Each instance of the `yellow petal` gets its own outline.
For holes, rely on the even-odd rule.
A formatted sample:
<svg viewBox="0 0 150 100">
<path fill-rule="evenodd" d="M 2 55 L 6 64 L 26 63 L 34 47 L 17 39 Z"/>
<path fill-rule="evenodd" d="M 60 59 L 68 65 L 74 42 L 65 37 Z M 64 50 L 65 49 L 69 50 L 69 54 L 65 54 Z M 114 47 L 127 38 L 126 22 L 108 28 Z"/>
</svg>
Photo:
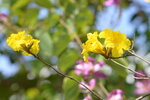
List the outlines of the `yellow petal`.
<svg viewBox="0 0 150 100">
<path fill-rule="evenodd" d="M 112 53 L 113 58 L 114 57 L 118 57 L 122 55 L 123 54 L 123 50 L 129 50 L 130 48 L 131 43 L 129 39 L 127 39 L 125 34 L 121 33 L 119 32 L 121 31 L 114 31 L 107 29 L 106 29 L 102 32 L 101 32 L 99 36 L 100 38 L 104 38 L 105 39 L 104 44 L 104 45 L 106 48 L 106 50 L 110 50 L 110 47 L 112 51 L 108 51 L 111 53 Z"/>
<path fill-rule="evenodd" d="M 10 48 L 11 47 L 14 51 L 23 51 L 23 54 L 26 55 L 31 55 L 27 53 L 22 46 L 23 45 L 27 47 L 29 50 L 30 48 L 30 52 L 35 53 L 33 54 L 37 54 L 39 51 L 39 42 L 41 41 L 34 39 L 33 39 L 31 35 L 27 35 L 23 34 L 26 32 L 24 31 L 20 31 L 22 32 L 18 32 L 17 34 L 11 34 L 6 41 L 6 42 Z M 31 43 L 32 44 L 33 42 L 33 45 L 29 48 L 28 47 Z"/>
<path fill-rule="evenodd" d="M 82 52 L 84 60 L 87 61 L 89 51 L 90 52 L 102 54 L 104 53 L 103 47 L 99 40 L 98 39 L 98 33 L 96 32 L 92 33 L 94 34 L 91 33 L 87 34 L 88 40 L 82 45 L 83 47 L 83 51 Z"/>
<path fill-rule="evenodd" d="M 112 56 L 115 57 L 119 57 L 123 54 L 123 50 L 120 48 L 115 47 L 115 48 L 112 49 Z"/>
</svg>

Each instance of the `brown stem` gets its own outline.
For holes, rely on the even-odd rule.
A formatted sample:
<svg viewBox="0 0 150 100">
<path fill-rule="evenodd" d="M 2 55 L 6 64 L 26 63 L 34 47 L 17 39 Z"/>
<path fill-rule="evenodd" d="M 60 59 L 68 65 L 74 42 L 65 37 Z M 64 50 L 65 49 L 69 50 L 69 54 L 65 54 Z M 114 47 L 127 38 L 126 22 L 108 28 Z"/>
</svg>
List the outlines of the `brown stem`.
<svg viewBox="0 0 150 100">
<path fill-rule="evenodd" d="M 100 100 L 105 100 L 103 98 L 98 95 L 93 91 L 89 89 L 86 85 L 82 84 L 81 82 L 74 78 L 63 73 L 59 71 L 53 67 L 52 68 L 52 64 L 51 66 L 50 64 L 46 62 L 38 56 L 30 52 L 30 54 L 31 54 L 40 61 L 47 66 L 49 66 L 51 68 L 61 76 L 64 77 L 66 77 L 72 80 L 86 88 L 88 91 Z"/>
<path fill-rule="evenodd" d="M 150 61 L 149 61 L 146 59 L 138 55 L 133 51 L 131 51 L 129 50 L 128 52 L 140 59 L 149 64 L 150 64 Z"/>
<path fill-rule="evenodd" d="M 130 71 L 143 77 L 147 77 L 146 78 L 150 79 L 150 77 L 138 72 L 131 69 L 119 63 L 112 59 L 110 59 L 111 61 L 120 66 Z"/>
<path fill-rule="evenodd" d="M 149 77 L 134 77 L 134 79 L 141 80 L 143 80 L 146 79 L 144 80 L 148 79 L 146 80 L 150 79 Z"/>
<path fill-rule="evenodd" d="M 108 96 L 109 93 L 102 83 L 100 83 L 99 86 L 102 91 L 105 95 L 106 96 Z"/>
<path fill-rule="evenodd" d="M 131 54 L 127 54 L 129 55 L 125 55 L 118 57 L 108 57 L 108 59 L 115 59 L 124 58 L 130 56 L 134 56 Z"/>
<path fill-rule="evenodd" d="M 24 51 L 25 51 L 30 54 L 36 58 L 40 61 L 47 66 L 48 66 L 54 70 L 56 72 L 58 72 L 56 73 L 60 75 L 60 76 L 68 78 L 83 86 L 84 87 L 92 94 L 100 100 L 105 100 L 103 98 L 93 91 L 91 90 L 85 85 L 78 80 L 72 77 L 67 75 L 56 69 L 50 64 L 46 62 L 41 58 L 30 51 L 31 48 L 33 44 L 32 42 L 28 47 L 26 45 L 22 44 L 20 45 L 23 47 Z"/>
<path fill-rule="evenodd" d="M 141 100 L 146 97 L 149 96 L 150 96 L 150 93 L 146 94 L 135 99 L 137 100 Z"/>
</svg>

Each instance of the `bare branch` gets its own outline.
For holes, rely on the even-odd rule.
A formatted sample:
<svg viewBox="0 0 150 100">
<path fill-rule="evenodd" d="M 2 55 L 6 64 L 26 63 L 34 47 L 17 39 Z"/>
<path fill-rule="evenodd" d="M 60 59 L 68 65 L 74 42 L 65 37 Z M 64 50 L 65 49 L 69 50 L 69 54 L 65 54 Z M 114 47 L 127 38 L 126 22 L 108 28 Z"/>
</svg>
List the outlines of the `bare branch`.
<svg viewBox="0 0 150 100">
<path fill-rule="evenodd" d="M 143 77 L 146 79 L 150 79 L 150 77 L 141 73 L 140 73 L 129 68 L 119 63 L 112 59 L 110 59 L 111 61 L 120 66 L 130 71 Z"/>
<path fill-rule="evenodd" d="M 80 81 L 76 79 L 61 72 L 53 67 L 53 66 L 46 62 L 38 56 L 32 53 L 29 54 L 31 54 L 40 61 L 47 66 L 51 68 L 56 72 L 58 72 L 56 73 L 60 75 L 60 76 L 68 78 L 83 86 L 84 87 L 92 94 L 100 100 L 105 100 L 103 98 L 93 91 L 89 89 L 86 85 L 81 83 Z"/>
<path fill-rule="evenodd" d="M 149 61 L 146 59 L 138 55 L 133 51 L 129 50 L 128 52 L 140 59 L 149 64 L 150 66 L 150 61 Z"/>
<path fill-rule="evenodd" d="M 134 75 L 134 79 L 141 80 L 145 80 L 143 79 L 148 80 L 150 79 L 149 77 L 135 77 Z"/>
<path fill-rule="evenodd" d="M 135 99 L 137 100 L 141 100 L 146 97 L 149 96 L 150 96 L 150 93 L 146 94 Z"/>
</svg>

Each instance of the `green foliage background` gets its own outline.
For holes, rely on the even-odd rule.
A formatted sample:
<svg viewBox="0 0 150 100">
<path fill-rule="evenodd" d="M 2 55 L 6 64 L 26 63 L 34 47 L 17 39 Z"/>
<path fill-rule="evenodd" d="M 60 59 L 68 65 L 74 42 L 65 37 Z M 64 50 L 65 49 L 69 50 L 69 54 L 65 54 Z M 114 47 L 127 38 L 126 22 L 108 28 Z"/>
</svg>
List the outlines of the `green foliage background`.
<svg viewBox="0 0 150 100">
<path fill-rule="evenodd" d="M 12 33 L 15 33 L 19 31 L 25 30 L 25 31 L 41 41 L 40 44 L 40 51 L 39 55 L 43 58 L 49 63 L 55 65 L 63 72 L 74 77 L 75 78 L 80 80 L 82 78 L 80 76 L 76 76 L 73 71 L 76 60 L 82 59 L 81 53 L 81 49 L 80 44 L 86 40 L 86 33 L 93 32 L 98 29 L 96 29 L 97 17 L 98 13 L 104 11 L 106 7 L 102 4 L 105 0 L 1 0 L 2 2 L 0 5 L 0 7 L 4 7 L 9 10 L 9 14 L 5 22 L 1 21 L 1 26 L 3 26 L 2 32 L 2 38 L 0 38 L 0 44 L 4 43 L 5 39 Z M 0 55 L 4 55 L 8 56 L 11 63 L 13 64 L 17 64 L 20 70 L 14 75 L 10 77 L 6 78 L 1 73 L 0 80 L 0 100 L 80 100 L 85 96 L 80 91 L 76 83 L 68 79 L 62 77 L 58 75 L 52 70 L 43 65 L 42 63 L 32 57 L 25 58 L 21 53 L 15 52 L 9 48 L 5 46 L 0 46 Z M 135 88 L 134 84 L 130 84 L 126 82 L 126 77 L 129 73 L 122 68 L 103 58 L 99 55 L 94 55 L 92 56 L 98 59 L 101 59 L 106 62 L 108 66 L 109 66 L 113 69 L 113 73 L 106 79 L 100 79 L 98 83 L 103 84 L 109 92 L 115 89 L 119 88 L 123 90 L 125 94 L 125 98 L 128 100 L 134 100 L 136 96 L 133 93 Z M 139 6 L 131 0 L 121 0 L 119 7 L 120 11 L 124 10 L 133 5 L 137 6 L 139 10 L 134 14 L 130 20 L 132 24 L 135 24 L 134 21 L 140 18 L 139 24 L 136 24 L 135 30 L 133 33 L 135 33 L 136 38 L 142 36 L 146 37 L 145 45 L 147 45 L 146 54 L 148 54 L 150 50 L 149 44 L 150 38 L 150 14 L 146 12 Z M 143 63 L 135 60 L 131 58 L 132 60 L 128 61 L 128 59 L 123 59 L 117 60 L 121 63 L 125 65 L 129 65 L 129 63 L 135 65 L 137 69 L 144 69 L 145 67 Z M 41 9 L 45 9 L 48 11 L 48 15 L 42 19 L 38 17 Z M 138 29 L 142 23 L 143 24 L 146 25 L 146 31 L 142 34 Z M 40 74 L 42 70 L 47 70 L 42 73 L 51 73 L 46 76 Z M 139 47 L 136 43 L 134 49 L 138 51 Z M 101 91 L 100 87 L 97 87 L 96 90 Z M 132 36 L 131 39 L 135 39 Z"/>
</svg>

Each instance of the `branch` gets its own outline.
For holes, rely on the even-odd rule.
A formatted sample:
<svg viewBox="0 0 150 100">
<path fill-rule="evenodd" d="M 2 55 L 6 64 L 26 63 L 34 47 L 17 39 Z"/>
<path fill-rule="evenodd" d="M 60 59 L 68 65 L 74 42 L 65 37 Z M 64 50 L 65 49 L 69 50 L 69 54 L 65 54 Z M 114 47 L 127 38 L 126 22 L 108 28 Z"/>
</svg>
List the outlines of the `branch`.
<svg viewBox="0 0 150 100">
<path fill-rule="evenodd" d="M 30 52 L 30 54 L 31 54 L 40 61 L 47 66 L 51 68 L 56 72 L 58 72 L 56 73 L 60 75 L 60 76 L 68 78 L 83 86 L 84 87 L 92 94 L 100 100 L 105 100 L 93 91 L 89 89 L 86 85 L 82 84 L 81 82 L 76 79 L 61 72 L 53 67 L 53 66 L 46 62 L 38 56 Z"/>
<path fill-rule="evenodd" d="M 109 94 L 109 93 L 102 83 L 99 83 L 99 87 L 105 95 L 106 96 L 110 95 Z"/>
<path fill-rule="evenodd" d="M 92 94 L 100 100 L 105 100 L 103 98 L 93 91 L 89 89 L 86 85 L 82 83 L 78 80 L 72 77 L 67 75 L 60 71 L 56 69 L 50 64 L 46 62 L 41 58 L 37 55 L 36 55 L 30 51 L 30 50 L 33 45 L 33 43 L 32 43 L 27 47 L 26 45 L 22 44 L 21 45 L 25 52 L 29 53 L 30 54 L 40 61 L 41 62 L 47 66 L 51 68 L 59 75 L 63 77 L 69 78 L 70 79 L 83 86 L 84 87 Z"/>
<path fill-rule="evenodd" d="M 129 50 L 128 52 L 140 59 L 149 64 L 150 66 L 150 61 L 149 61 L 146 59 L 138 55 L 133 51 Z"/>
<path fill-rule="evenodd" d="M 134 56 L 130 54 L 127 54 L 119 57 L 109 57 L 106 59 L 115 59 L 124 58 L 130 56 Z"/>
<path fill-rule="evenodd" d="M 146 97 L 149 96 L 150 96 L 150 93 L 146 94 L 135 99 L 137 100 L 141 100 Z"/>
<path fill-rule="evenodd" d="M 150 79 L 149 77 L 135 77 L 134 75 L 134 79 L 143 80 L 145 79 L 146 80 Z"/>
<path fill-rule="evenodd" d="M 150 79 L 150 76 L 148 76 L 138 72 L 131 69 L 119 63 L 112 59 L 110 59 L 111 61 L 120 66 L 132 72 L 141 76 L 145 78 Z"/>
</svg>

